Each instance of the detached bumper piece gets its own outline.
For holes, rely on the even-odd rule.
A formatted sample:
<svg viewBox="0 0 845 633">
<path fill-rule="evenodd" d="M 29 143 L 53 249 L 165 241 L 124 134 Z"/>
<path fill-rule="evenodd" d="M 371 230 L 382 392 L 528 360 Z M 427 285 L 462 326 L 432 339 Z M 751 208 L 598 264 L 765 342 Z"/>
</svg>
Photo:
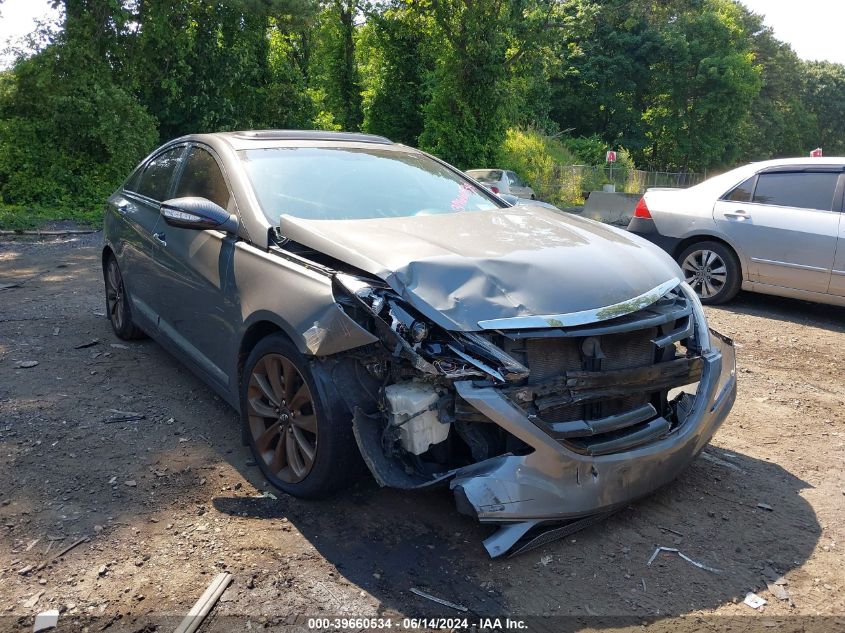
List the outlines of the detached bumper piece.
<svg viewBox="0 0 845 633">
<path fill-rule="evenodd" d="M 503 525 L 484 545 L 493 557 L 559 538 L 591 524 L 674 480 L 707 444 L 728 413 L 736 396 L 735 356 L 732 341 L 711 331 L 709 348 L 698 356 L 656 363 L 652 366 L 601 371 L 567 371 L 553 378 L 519 387 L 504 388 L 470 381 L 455 383 L 459 396 L 481 414 L 527 444 L 530 449 L 525 455 L 504 454 L 457 470 L 450 484 L 459 510 L 482 521 Z M 658 391 L 663 393 L 662 410 L 655 406 Z M 574 417 L 576 410 L 594 415 Z M 607 411 L 606 403 L 617 403 Z M 528 363 L 534 375 L 536 366 Z"/>
</svg>

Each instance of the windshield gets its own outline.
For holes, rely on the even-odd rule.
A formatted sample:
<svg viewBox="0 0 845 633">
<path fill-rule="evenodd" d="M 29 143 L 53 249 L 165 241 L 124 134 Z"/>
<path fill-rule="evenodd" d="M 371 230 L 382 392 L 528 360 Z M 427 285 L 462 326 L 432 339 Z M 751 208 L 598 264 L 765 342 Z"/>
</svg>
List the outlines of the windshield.
<svg viewBox="0 0 845 633">
<path fill-rule="evenodd" d="M 254 189 L 261 208 L 271 223 L 278 224 L 281 216 L 285 214 L 307 219 L 363 219 L 492 210 L 500 207 L 473 185 L 439 163 L 420 153 L 374 148 L 285 147 L 240 151 L 239 155 Z"/>
<path fill-rule="evenodd" d="M 502 170 L 470 170 L 465 173 L 473 178 L 482 183 L 496 183 L 500 181 L 502 177 Z"/>
</svg>

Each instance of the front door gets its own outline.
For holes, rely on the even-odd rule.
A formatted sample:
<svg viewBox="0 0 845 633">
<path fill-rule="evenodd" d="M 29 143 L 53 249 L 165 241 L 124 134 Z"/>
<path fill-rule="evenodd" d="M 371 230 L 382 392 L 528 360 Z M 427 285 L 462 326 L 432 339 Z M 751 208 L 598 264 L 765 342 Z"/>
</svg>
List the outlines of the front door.
<svg viewBox="0 0 845 633">
<path fill-rule="evenodd" d="M 765 171 L 735 190 L 739 191 L 743 186 L 748 190 L 748 200 L 733 194 L 717 202 L 714 208 L 714 220 L 726 237 L 743 251 L 750 263 L 749 277 L 753 282 L 826 294 L 829 288 L 839 229 L 839 212 L 832 210 L 840 174 L 832 171 L 788 171 L 780 168 L 776 171 Z"/>
<path fill-rule="evenodd" d="M 155 297 L 158 291 L 155 264 L 156 253 L 161 245 L 156 236 L 161 222 L 159 208 L 160 202 L 168 197 L 179 162 L 186 149 L 184 144 L 166 150 L 153 157 L 141 170 L 128 180 L 120 194 L 112 198 L 109 203 L 117 212 L 117 217 L 124 221 L 116 233 L 123 248 L 118 258 L 134 314 L 151 329 L 157 328 L 157 315 L 153 306 Z"/>
<path fill-rule="evenodd" d="M 160 316 L 159 331 L 168 338 L 210 378 L 226 389 L 230 387 L 227 370 L 231 366 L 235 333 L 240 323 L 240 313 L 232 268 L 235 237 L 216 230 L 196 230 L 169 226 L 162 220 L 158 230 L 163 243 L 156 256 L 159 270 L 159 293 L 156 301 Z M 199 145 L 192 145 L 173 194 L 174 198 L 193 196 L 206 198 L 234 213 L 236 208 L 221 167 L 210 151 Z"/>
</svg>

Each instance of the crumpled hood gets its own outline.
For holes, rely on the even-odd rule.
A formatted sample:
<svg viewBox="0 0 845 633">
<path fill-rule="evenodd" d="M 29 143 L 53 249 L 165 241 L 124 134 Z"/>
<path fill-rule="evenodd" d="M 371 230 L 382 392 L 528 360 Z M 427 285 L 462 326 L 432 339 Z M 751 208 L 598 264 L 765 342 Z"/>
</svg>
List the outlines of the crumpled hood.
<svg viewBox="0 0 845 633">
<path fill-rule="evenodd" d="M 360 220 L 306 220 L 282 215 L 281 233 L 288 238 L 383 279 L 409 303 L 440 326 L 451 330 L 480 331 L 479 321 L 527 316 L 554 315 L 598 309 L 624 302 L 648 292 L 671 279 L 682 279 L 681 271 L 667 254 L 644 240 L 625 231 L 568 214 L 559 213 L 537 207 L 517 207 L 492 211 Z"/>
</svg>

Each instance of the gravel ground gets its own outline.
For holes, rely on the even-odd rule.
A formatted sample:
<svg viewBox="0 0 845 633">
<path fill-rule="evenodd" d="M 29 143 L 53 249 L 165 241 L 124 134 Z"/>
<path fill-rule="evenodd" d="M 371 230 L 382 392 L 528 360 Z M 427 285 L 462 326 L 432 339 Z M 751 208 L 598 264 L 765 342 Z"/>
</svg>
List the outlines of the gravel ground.
<svg viewBox="0 0 845 633">
<path fill-rule="evenodd" d="M 410 593 L 412 586 L 466 606 L 470 621 L 486 616 L 522 619 L 531 630 L 616 629 L 648 623 L 661 630 L 841 630 L 845 625 L 845 425 L 842 368 L 845 357 L 845 309 L 743 294 L 731 306 L 708 310 L 711 325 L 738 342 L 739 395 L 736 407 L 707 450 L 677 482 L 589 530 L 515 558 L 489 561 L 479 542 L 491 531 L 456 513 L 448 491 L 412 494 L 380 489 L 370 480 L 360 482 L 336 499 L 304 503 L 271 491 L 240 442 L 236 414 L 153 341 L 127 344 L 116 339 L 104 317 L 98 234 L 44 242 L 0 242 L 0 285 L 25 280 L 24 284 L 0 292 L 0 630 L 31 630 L 35 613 L 59 609 L 59 630 L 171 631 L 218 572 L 229 571 L 235 578 L 201 630 L 307 630 L 307 617 L 394 617 L 463 616 Z M 668 552 L 646 565 L 657 546 L 672 547 L 721 573 L 701 569 Z M 768 601 L 758 612 L 742 603 L 750 590 Z M 139 419 L 115 422 L 116 411 L 140 414 Z M 55 556 L 82 538 L 87 539 L 62 556 Z"/>
</svg>

